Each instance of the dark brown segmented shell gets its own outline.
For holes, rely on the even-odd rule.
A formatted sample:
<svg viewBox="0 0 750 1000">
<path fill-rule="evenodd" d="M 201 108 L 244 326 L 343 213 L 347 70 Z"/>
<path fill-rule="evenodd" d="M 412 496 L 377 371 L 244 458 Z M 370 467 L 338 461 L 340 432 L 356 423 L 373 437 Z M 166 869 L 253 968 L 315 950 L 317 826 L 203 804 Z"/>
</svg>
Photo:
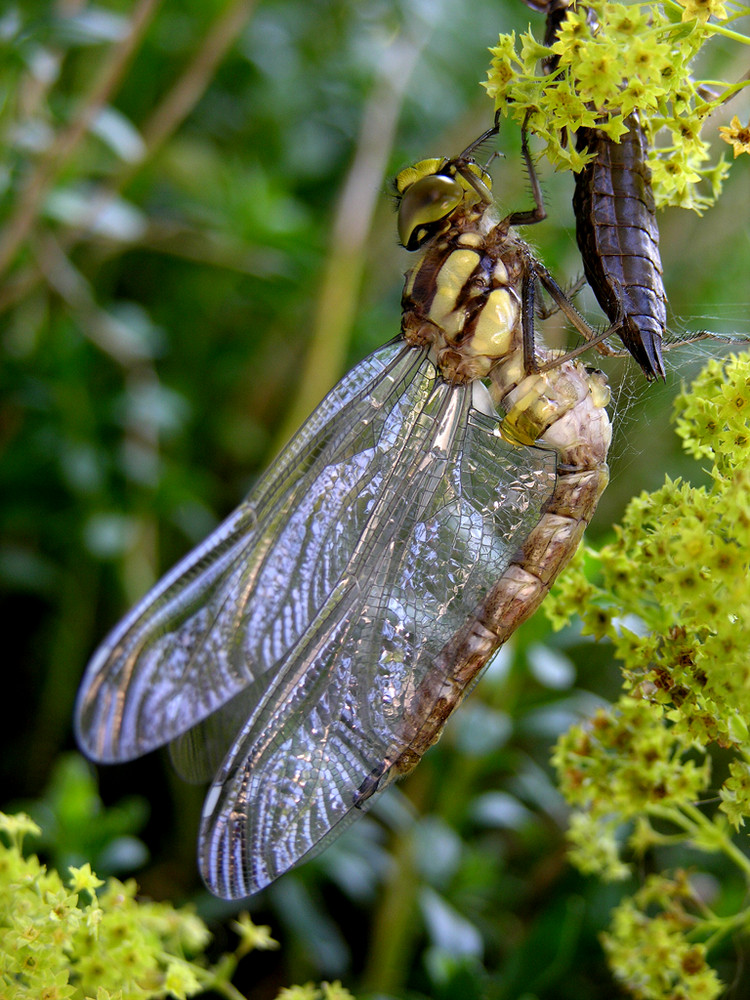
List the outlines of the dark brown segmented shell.
<svg viewBox="0 0 750 1000">
<path fill-rule="evenodd" d="M 596 129 L 578 129 L 576 145 L 579 150 L 594 153 L 594 157 L 576 177 L 573 203 L 576 220 L 576 234 L 586 277 L 600 305 L 612 322 L 621 324 L 617 331 L 626 347 L 640 365 L 648 379 L 664 376 L 661 346 L 666 326 L 666 296 L 663 282 L 658 230 L 644 133 L 636 113 L 625 119 L 629 129 L 618 145 Z"/>
</svg>

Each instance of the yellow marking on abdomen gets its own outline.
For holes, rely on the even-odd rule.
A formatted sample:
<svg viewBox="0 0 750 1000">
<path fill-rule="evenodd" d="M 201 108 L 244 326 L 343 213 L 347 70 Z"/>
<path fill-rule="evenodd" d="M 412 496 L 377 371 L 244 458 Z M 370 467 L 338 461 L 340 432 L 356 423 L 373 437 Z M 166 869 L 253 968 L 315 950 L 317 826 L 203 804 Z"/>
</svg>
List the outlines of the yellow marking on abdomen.
<svg viewBox="0 0 750 1000">
<path fill-rule="evenodd" d="M 508 408 L 501 427 L 502 435 L 514 443 L 530 445 L 540 438 L 553 421 L 560 419 L 564 413 L 572 409 L 578 401 L 575 389 L 566 382 L 559 386 L 559 369 L 548 372 L 531 374 L 521 381 L 514 390 L 507 395 L 504 402 Z"/>
</svg>

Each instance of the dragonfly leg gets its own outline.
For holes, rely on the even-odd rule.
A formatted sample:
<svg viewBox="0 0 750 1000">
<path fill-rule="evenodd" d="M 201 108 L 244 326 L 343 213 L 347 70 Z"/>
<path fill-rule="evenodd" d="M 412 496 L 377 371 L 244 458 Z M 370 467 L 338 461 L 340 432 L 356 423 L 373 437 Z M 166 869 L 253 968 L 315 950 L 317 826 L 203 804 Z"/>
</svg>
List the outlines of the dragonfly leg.
<svg viewBox="0 0 750 1000">
<path fill-rule="evenodd" d="M 560 305 L 553 301 L 549 305 L 538 302 L 535 305 L 536 314 L 537 319 L 546 320 L 560 311 Z M 562 289 L 564 295 L 571 303 L 575 297 L 584 287 L 587 283 L 585 276 L 582 274 L 568 287 Z"/>
<path fill-rule="evenodd" d="M 531 266 L 524 276 L 522 284 L 522 338 L 524 365 L 524 369 L 527 375 L 539 371 L 535 355 L 535 334 L 534 321 L 535 315 L 534 308 L 536 274 Z"/>
<path fill-rule="evenodd" d="M 480 135 L 479 137 L 470 143 L 456 159 L 457 162 L 466 161 L 472 159 L 474 152 L 485 142 L 499 133 L 500 111 L 498 110 L 495 115 L 493 126 Z"/>
<path fill-rule="evenodd" d="M 527 112 L 522 127 L 522 153 L 528 174 L 535 205 L 534 209 L 515 212 L 511 213 L 508 218 L 509 225 L 513 226 L 534 224 L 544 220 L 546 216 L 541 190 L 529 149 L 527 124 L 531 113 Z"/>
<path fill-rule="evenodd" d="M 598 339 L 599 334 L 581 315 L 573 305 L 568 297 L 546 268 L 537 263 L 535 270 L 536 275 L 542 286 L 559 309 L 584 338 L 591 343 Z M 613 332 L 614 326 L 609 331 Z"/>
<path fill-rule="evenodd" d="M 476 192 L 485 204 L 491 205 L 493 201 L 490 189 L 474 172 L 469 169 L 469 164 L 474 162 L 472 154 L 485 142 L 490 138 L 498 134 L 499 130 L 499 110 L 495 116 L 493 126 L 484 132 L 465 149 L 455 161 L 457 170 L 463 178 Z"/>
<path fill-rule="evenodd" d="M 563 362 L 574 358 L 593 347 L 604 356 L 621 356 L 622 352 L 611 347 L 607 342 L 610 337 L 618 333 L 622 325 L 622 317 L 618 317 L 610 326 L 600 331 L 595 330 L 579 313 L 563 290 L 545 268 L 537 263 L 535 269 L 537 278 L 559 309 L 587 342 L 563 354 L 542 366 L 538 366 L 536 370 L 543 371 L 559 366 Z"/>
<path fill-rule="evenodd" d="M 365 802 L 379 790 L 383 778 L 389 766 L 385 761 L 375 767 L 356 790 L 353 795 L 353 804 L 355 808 L 362 809 Z"/>
</svg>

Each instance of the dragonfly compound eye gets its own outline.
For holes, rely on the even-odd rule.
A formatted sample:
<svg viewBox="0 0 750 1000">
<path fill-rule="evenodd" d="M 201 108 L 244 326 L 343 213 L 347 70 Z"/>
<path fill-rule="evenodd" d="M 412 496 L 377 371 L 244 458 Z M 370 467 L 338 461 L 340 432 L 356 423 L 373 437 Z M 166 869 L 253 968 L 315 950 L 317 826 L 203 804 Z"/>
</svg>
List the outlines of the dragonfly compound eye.
<svg viewBox="0 0 750 1000">
<path fill-rule="evenodd" d="M 405 191 L 399 205 L 398 216 L 398 232 L 401 243 L 408 250 L 416 250 L 426 242 L 435 232 L 435 224 L 440 222 L 452 213 L 461 203 L 466 192 L 460 183 L 454 178 L 440 174 L 434 174 L 419 179 Z"/>
</svg>

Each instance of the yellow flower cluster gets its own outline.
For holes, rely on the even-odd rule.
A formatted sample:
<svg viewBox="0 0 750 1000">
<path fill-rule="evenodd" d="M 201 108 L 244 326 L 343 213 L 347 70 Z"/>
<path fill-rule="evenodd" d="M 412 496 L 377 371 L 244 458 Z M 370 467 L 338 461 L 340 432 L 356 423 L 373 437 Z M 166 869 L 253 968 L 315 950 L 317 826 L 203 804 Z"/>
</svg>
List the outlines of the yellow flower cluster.
<svg viewBox="0 0 750 1000">
<path fill-rule="evenodd" d="M 251 950 L 278 948 L 267 927 L 254 925 L 245 913 L 232 926 L 241 939 L 234 953 L 226 954 L 212 967 L 202 955 L 211 938 L 206 926 L 189 907 L 174 908 L 171 904 L 136 899 L 137 885 L 132 879 L 124 883 L 110 877 L 105 883 L 93 873 L 89 864 L 71 869 L 67 885 L 56 871 L 44 867 L 35 856 L 23 857 L 23 838 L 40 834 L 39 827 L 26 815 L 0 815 L 0 996 L 5 1000 L 155 1000 L 168 997 L 177 1000 L 207 994 L 243 999 L 230 981 L 239 959 Z M 308 997 L 312 1000 L 353 1000 L 340 983 L 322 983 L 321 987 L 303 986 L 284 991 L 289 999 Z"/>
<path fill-rule="evenodd" d="M 723 986 L 714 970 L 707 964 L 705 946 L 690 940 L 689 931 L 705 912 L 705 908 L 684 872 L 678 871 L 673 878 L 650 876 L 641 889 L 615 909 L 610 931 L 603 936 L 603 943 L 615 976 L 632 996 L 646 1000 L 714 1000 L 724 992 Z"/>
<path fill-rule="evenodd" d="M 562 791 L 575 810 L 570 827 L 571 859 L 581 871 L 606 880 L 624 879 L 633 873 L 628 857 L 642 858 L 652 848 L 693 850 L 693 857 L 720 856 L 750 881 L 750 858 L 732 838 L 750 816 L 750 669 L 747 654 L 750 619 L 750 356 L 710 362 L 695 382 L 676 400 L 676 426 L 686 451 L 708 466 L 709 486 L 696 487 L 668 479 L 660 489 L 632 500 L 612 543 L 577 560 L 576 571 L 565 576 L 553 593 L 548 611 L 558 628 L 577 610 L 588 633 L 609 640 L 623 665 L 626 690 L 618 702 L 562 736 L 553 755 Z M 709 946 L 750 923 L 750 909 L 724 900 L 720 916 L 701 903 L 683 876 L 658 875 L 616 909 L 605 945 L 612 970 L 634 997 L 651 1000 L 683 997 L 713 999 L 721 993 L 719 979 L 704 959 Z M 717 793 L 711 786 L 711 748 L 722 748 L 724 780 Z"/>
<path fill-rule="evenodd" d="M 546 141 L 546 155 L 557 168 L 580 171 L 589 155 L 578 150 L 568 135 L 583 127 L 599 129 L 615 142 L 627 131 L 626 118 L 634 112 L 638 113 L 651 150 L 650 162 L 657 205 L 671 204 L 700 210 L 715 201 L 729 166 L 722 159 L 709 166 L 709 149 L 699 133 L 708 115 L 723 101 L 747 84 L 747 80 L 723 88 L 721 93 L 709 99 L 710 88 L 691 77 L 690 64 L 718 28 L 711 19 L 727 17 L 723 2 L 684 0 L 681 22 L 674 18 L 671 0 L 661 4 L 628 4 L 592 0 L 584 6 L 570 10 L 552 47 L 539 44 L 530 32 L 522 35 L 518 52 L 515 34 L 502 35 L 494 49 L 485 88 L 499 110 L 521 122 L 528 116 L 530 132 Z M 734 145 L 735 155 L 747 148 L 747 131 L 736 120 L 722 136 Z M 543 60 L 555 60 L 555 71 L 547 76 L 540 67 Z M 750 44 L 749 38 L 721 29 L 736 39 Z"/>
<path fill-rule="evenodd" d="M 695 487 L 669 477 L 659 490 L 633 498 L 617 531 L 615 541 L 590 557 L 602 579 L 597 587 L 582 574 L 566 576 L 551 599 L 548 613 L 558 627 L 571 607 L 580 611 L 587 634 L 609 637 L 624 664 L 628 686 L 663 707 L 667 718 L 688 742 L 743 746 L 749 738 L 746 720 L 750 720 L 750 664 L 747 657 L 747 627 L 750 620 L 750 358 L 744 356 L 710 362 L 691 388 L 678 397 L 676 427 L 686 451 L 702 461 L 711 461 L 710 486 Z"/>
</svg>

